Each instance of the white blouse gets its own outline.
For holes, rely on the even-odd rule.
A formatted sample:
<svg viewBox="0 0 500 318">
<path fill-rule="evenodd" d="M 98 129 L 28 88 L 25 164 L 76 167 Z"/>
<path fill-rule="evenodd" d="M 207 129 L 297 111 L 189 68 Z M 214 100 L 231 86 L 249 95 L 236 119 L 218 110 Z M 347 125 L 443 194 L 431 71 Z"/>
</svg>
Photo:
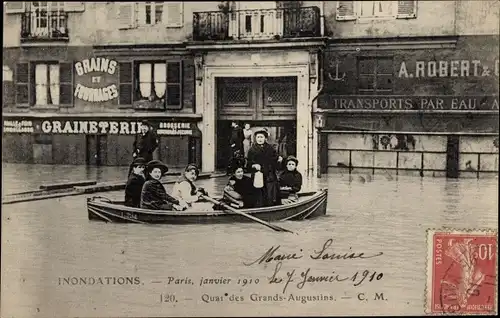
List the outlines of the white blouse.
<svg viewBox="0 0 500 318">
<path fill-rule="evenodd" d="M 189 204 L 195 202 L 199 200 L 199 197 L 196 195 L 191 195 L 191 186 L 188 181 L 182 181 L 174 184 L 173 190 L 172 192 L 172 196 L 179 200 L 185 201 L 185 202 Z"/>
</svg>

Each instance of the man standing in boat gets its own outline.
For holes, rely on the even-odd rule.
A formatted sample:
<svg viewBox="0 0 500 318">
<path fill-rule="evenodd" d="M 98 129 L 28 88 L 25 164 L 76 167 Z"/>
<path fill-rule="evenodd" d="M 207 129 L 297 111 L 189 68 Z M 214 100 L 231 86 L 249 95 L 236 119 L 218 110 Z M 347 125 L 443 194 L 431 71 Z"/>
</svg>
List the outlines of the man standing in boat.
<svg viewBox="0 0 500 318">
<path fill-rule="evenodd" d="M 139 157 L 143 158 L 147 162 L 153 161 L 153 152 L 157 149 L 158 145 L 158 139 L 151 127 L 151 124 L 146 120 L 141 121 L 141 133 L 137 135 L 133 144 L 133 158 Z M 130 175 L 132 168 L 132 164 L 129 169 L 128 175 Z"/>
</svg>

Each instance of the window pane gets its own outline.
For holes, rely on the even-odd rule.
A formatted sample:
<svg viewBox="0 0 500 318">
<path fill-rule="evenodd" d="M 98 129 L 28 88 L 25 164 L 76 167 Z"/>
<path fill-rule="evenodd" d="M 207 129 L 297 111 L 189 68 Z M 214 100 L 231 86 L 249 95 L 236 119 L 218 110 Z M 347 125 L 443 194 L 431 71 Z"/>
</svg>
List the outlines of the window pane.
<svg viewBox="0 0 500 318">
<path fill-rule="evenodd" d="M 180 85 L 167 85 L 167 105 L 171 105 L 174 106 L 180 105 L 180 97 L 181 93 L 180 89 Z"/>
<path fill-rule="evenodd" d="M 377 60 L 377 73 L 380 74 L 393 74 L 393 63 L 392 58 L 381 58 Z"/>
<path fill-rule="evenodd" d="M 176 83 L 180 83 L 180 62 L 175 62 L 173 63 L 167 63 L 167 82 L 171 84 Z"/>
<path fill-rule="evenodd" d="M 63 83 L 71 83 L 72 81 L 72 64 L 70 63 L 62 63 L 59 65 L 60 71 L 60 82 Z"/>
<path fill-rule="evenodd" d="M 358 82 L 358 88 L 366 90 L 366 89 L 370 89 L 370 90 L 374 88 L 374 76 L 360 76 Z"/>
<path fill-rule="evenodd" d="M 358 70 L 359 74 L 373 74 L 375 71 L 375 60 L 373 59 L 360 59 L 358 63 Z"/>
<path fill-rule="evenodd" d="M 163 2 L 155 2 L 155 24 L 157 23 L 161 23 L 162 19 L 163 11 Z"/>
<path fill-rule="evenodd" d="M 370 17 L 374 15 L 374 5 L 375 5 L 374 1 L 360 1 L 361 11 L 361 16 L 364 17 Z"/>
</svg>

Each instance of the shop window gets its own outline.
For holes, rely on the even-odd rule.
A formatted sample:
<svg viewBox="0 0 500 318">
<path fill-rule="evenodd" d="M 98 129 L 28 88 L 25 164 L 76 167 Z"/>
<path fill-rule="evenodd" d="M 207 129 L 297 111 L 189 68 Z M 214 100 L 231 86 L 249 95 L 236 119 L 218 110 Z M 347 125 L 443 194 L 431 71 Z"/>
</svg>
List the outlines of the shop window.
<svg viewBox="0 0 500 318">
<path fill-rule="evenodd" d="M 417 1 L 413 0 L 405 1 L 367 1 L 337 1 L 336 20 L 341 21 L 345 21 L 361 19 L 393 18 L 400 19 L 405 19 L 416 18 L 417 5 Z"/>
<path fill-rule="evenodd" d="M 70 63 L 46 62 L 38 63 L 21 63 L 16 66 L 16 105 L 59 106 L 67 106 L 72 105 L 73 101 L 72 94 L 73 83 L 72 64 Z"/>
<path fill-rule="evenodd" d="M 360 57 L 357 62 L 358 80 L 358 93 L 362 95 L 377 95 L 392 94 L 393 90 L 393 61 L 392 57 Z"/>
</svg>

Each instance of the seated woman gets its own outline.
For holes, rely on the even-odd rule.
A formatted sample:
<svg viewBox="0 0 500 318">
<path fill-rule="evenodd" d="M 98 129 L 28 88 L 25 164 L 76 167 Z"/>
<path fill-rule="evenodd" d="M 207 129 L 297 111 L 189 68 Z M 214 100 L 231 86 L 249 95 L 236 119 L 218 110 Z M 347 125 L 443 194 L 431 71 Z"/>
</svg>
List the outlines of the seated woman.
<svg viewBox="0 0 500 318">
<path fill-rule="evenodd" d="M 125 206 L 140 208 L 141 195 L 142 189 L 145 182 L 145 177 L 144 172 L 146 163 L 144 159 L 140 157 L 134 159 L 131 165 L 132 169 L 127 182 L 125 190 Z"/>
<path fill-rule="evenodd" d="M 280 196 L 282 204 L 287 204 L 298 201 L 297 191 L 298 192 L 301 190 L 302 184 L 302 177 L 301 173 L 296 170 L 298 164 L 298 160 L 293 156 L 288 156 L 285 162 L 286 169 L 280 176 L 280 181 L 279 179 L 280 187 Z"/>
<path fill-rule="evenodd" d="M 142 189 L 141 196 L 140 207 L 144 209 L 161 210 L 181 210 L 185 209 L 178 200 L 168 195 L 163 185 L 160 181 L 162 177 L 168 172 L 168 167 L 159 160 L 152 160 L 146 164 L 146 176 L 147 180 L 144 184 Z"/>
<path fill-rule="evenodd" d="M 253 187 L 253 183 L 251 178 L 244 175 L 244 171 L 242 166 L 238 166 L 234 168 L 233 175 L 229 179 L 228 183 L 223 191 L 223 200 L 232 206 L 238 208 L 252 208 L 253 206 L 255 188 Z"/>
<path fill-rule="evenodd" d="M 202 188 L 197 187 L 194 182 L 197 178 L 199 174 L 199 170 L 195 164 L 189 164 L 185 169 L 184 173 L 181 176 L 180 180 L 176 182 L 173 188 L 172 195 L 174 197 L 181 202 L 182 205 L 186 205 L 190 206 L 192 203 L 200 201 L 200 195 L 208 195 L 206 191 Z"/>
</svg>

